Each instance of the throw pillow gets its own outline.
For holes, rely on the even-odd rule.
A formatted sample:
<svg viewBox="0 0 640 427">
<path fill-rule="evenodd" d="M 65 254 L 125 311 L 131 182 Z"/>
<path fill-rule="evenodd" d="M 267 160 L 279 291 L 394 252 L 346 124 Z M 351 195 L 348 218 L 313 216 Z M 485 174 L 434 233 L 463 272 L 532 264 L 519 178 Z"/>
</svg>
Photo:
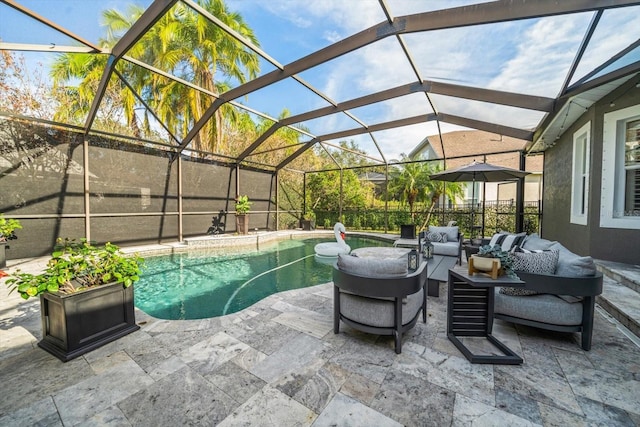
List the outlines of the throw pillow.
<svg viewBox="0 0 640 427">
<path fill-rule="evenodd" d="M 559 254 L 559 250 L 551 250 L 537 253 L 526 253 L 514 252 L 510 254 L 513 261 L 513 269 L 516 271 L 521 271 L 530 273 L 547 274 L 554 274 L 555 271 L 558 264 Z"/>
<path fill-rule="evenodd" d="M 515 234 L 507 234 L 500 244 L 503 251 L 507 251 L 507 252 L 511 250 L 513 246 L 519 245 L 526 237 L 526 232 Z"/>
<path fill-rule="evenodd" d="M 442 242 L 443 238 L 443 234 L 439 232 L 433 231 L 429 231 L 427 234 L 427 239 L 432 242 Z"/>
<path fill-rule="evenodd" d="M 515 296 L 529 296 L 536 295 L 539 293 L 535 291 L 522 288 L 510 287 L 500 287 L 499 289 L 499 293 L 506 295 Z"/>
<path fill-rule="evenodd" d="M 457 226 L 446 227 L 434 226 L 429 226 L 428 231 L 431 232 L 446 233 L 447 235 L 447 241 L 452 241 L 450 242 L 458 241 L 459 227 Z"/>
<path fill-rule="evenodd" d="M 517 245 L 512 248 L 511 252 L 530 253 L 538 253 L 546 251 L 537 249 L 533 250 L 526 249 L 522 246 L 517 246 Z"/>
<path fill-rule="evenodd" d="M 516 272 L 521 271 L 532 273 L 549 274 L 553 274 L 558 263 L 559 251 L 555 250 L 551 250 L 537 253 L 512 252 L 510 256 L 513 260 L 513 268 Z M 538 294 L 537 291 L 520 288 L 510 287 L 501 287 L 499 292 L 506 295 L 519 296 L 529 296 Z"/>
<path fill-rule="evenodd" d="M 533 233 L 527 237 L 524 241 L 521 246 L 526 249 L 531 250 L 545 250 L 550 249 L 550 246 L 555 243 L 546 239 L 542 239 L 537 233 Z"/>
<path fill-rule="evenodd" d="M 503 241 L 507 234 L 503 232 L 498 232 L 500 233 L 495 233 L 492 237 L 488 245 L 492 247 L 496 245 L 501 245 L 502 241 Z"/>
</svg>

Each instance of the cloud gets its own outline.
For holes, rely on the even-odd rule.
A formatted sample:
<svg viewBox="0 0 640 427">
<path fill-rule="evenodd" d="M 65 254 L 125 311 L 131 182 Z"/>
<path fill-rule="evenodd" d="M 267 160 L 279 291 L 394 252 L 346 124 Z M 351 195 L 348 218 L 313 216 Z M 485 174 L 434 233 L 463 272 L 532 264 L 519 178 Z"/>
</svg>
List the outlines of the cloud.
<svg viewBox="0 0 640 427">
<path fill-rule="evenodd" d="M 593 14 L 586 13 L 457 28 L 410 34 L 402 36 L 423 79 L 529 94 L 555 97 L 560 89 Z M 396 38 L 389 37 L 302 73 L 304 79 L 338 102 L 358 97 L 417 80 Z M 275 0 L 254 4 L 290 21 L 299 38 L 320 36 L 331 44 L 386 20 L 378 1 L 358 1 L 356 11 L 352 1 L 336 0 L 294 2 L 289 0 Z M 438 111 L 526 129 L 535 128 L 543 117 L 543 113 L 442 96 L 431 96 Z M 640 26 L 634 24 L 633 13 L 640 12 L 640 8 L 607 11 L 601 23 L 602 36 L 593 36 L 599 40 L 589 49 L 581 67 L 589 70 L 639 37 Z M 388 157 L 396 157 L 403 152 L 407 153 L 426 136 L 438 133 L 435 121 L 421 126 L 411 126 L 377 134 L 376 138 Z M 367 125 L 401 117 L 415 115 L 420 108 L 426 113 L 432 111 L 424 96 L 422 101 L 408 102 L 403 98 L 388 101 L 366 113 Z M 390 12 L 397 16 L 425 11 L 429 8 L 443 8 L 442 4 L 399 0 L 392 3 Z M 327 126 L 337 125 L 341 120 L 337 115 L 317 128 L 319 134 L 333 132 Z M 453 3 L 446 2 L 447 7 L 478 2 L 463 0 Z M 456 130 L 460 127 L 441 123 L 441 131 Z M 368 137 L 359 137 L 357 141 L 365 141 Z M 417 109 L 415 102 L 422 103 Z M 371 142 L 365 146 L 374 147 Z"/>
</svg>

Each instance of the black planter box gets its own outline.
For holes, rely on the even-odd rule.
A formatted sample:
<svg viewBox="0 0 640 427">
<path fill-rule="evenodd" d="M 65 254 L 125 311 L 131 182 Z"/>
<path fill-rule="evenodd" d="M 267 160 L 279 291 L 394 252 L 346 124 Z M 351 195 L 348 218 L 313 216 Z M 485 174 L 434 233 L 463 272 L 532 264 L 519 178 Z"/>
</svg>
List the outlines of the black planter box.
<svg viewBox="0 0 640 427">
<path fill-rule="evenodd" d="M 4 242 L 0 242 L 0 268 L 6 268 L 6 255 L 7 243 L 3 241 Z"/>
<path fill-rule="evenodd" d="M 126 288 L 121 284 L 112 283 L 72 294 L 44 293 L 40 294 L 43 338 L 37 345 L 65 362 L 77 357 L 115 340 L 139 329 L 135 322 L 133 286 Z"/>
<path fill-rule="evenodd" d="M 310 231 L 315 229 L 315 221 L 313 220 L 301 220 L 301 226 L 302 230 L 306 231 Z"/>
</svg>

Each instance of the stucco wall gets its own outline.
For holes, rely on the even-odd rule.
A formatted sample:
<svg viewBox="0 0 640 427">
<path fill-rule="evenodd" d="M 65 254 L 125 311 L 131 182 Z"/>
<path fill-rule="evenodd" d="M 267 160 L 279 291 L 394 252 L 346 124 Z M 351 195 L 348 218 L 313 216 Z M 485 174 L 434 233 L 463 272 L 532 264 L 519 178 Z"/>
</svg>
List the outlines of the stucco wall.
<svg viewBox="0 0 640 427">
<path fill-rule="evenodd" d="M 545 152 L 544 174 L 542 236 L 551 240 L 557 240 L 573 252 L 583 255 L 590 255 L 594 258 L 632 264 L 640 264 L 640 230 L 605 228 L 600 227 L 603 133 L 603 120 L 606 113 L 638 104 L 640 100 L 640 89 L 635 87 L 636 79 L 632 79 L 594 105 L 562 135 L 555 146 Z M 590 186 L 587 225 L 579 225 L 570 223 L 570 210 L 573 134 L 591 119 L 591 139 Z M 615 106 L 610 106 L 611 100 L 615 100 Z"/>
</svg>

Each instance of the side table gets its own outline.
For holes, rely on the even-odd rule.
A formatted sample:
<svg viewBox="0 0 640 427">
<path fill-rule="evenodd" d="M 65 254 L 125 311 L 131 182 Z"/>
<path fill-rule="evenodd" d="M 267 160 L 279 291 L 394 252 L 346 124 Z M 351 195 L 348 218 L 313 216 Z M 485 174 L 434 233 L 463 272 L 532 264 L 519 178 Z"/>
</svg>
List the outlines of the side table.
<svg viewBox="0 0 640 427">
<path fill-rule="evenodd" d="M 519 287 L 524 286 L 525 282 L 502 275 L 495 280 L 484 274 L 476 274 L 470 275 L 463 269 L 458 267 L 449 270 L 448 287 L 447 334 L 449 339 L 464 355 L 471 363 L 490 364 L 521 364 L 524 360 L 491 334 L 493 322 L 495 286 L 508 286 Z M 459 339 L 463 337 L 483 337 L 504 354 L 475 354 Z"/>
</svg>

